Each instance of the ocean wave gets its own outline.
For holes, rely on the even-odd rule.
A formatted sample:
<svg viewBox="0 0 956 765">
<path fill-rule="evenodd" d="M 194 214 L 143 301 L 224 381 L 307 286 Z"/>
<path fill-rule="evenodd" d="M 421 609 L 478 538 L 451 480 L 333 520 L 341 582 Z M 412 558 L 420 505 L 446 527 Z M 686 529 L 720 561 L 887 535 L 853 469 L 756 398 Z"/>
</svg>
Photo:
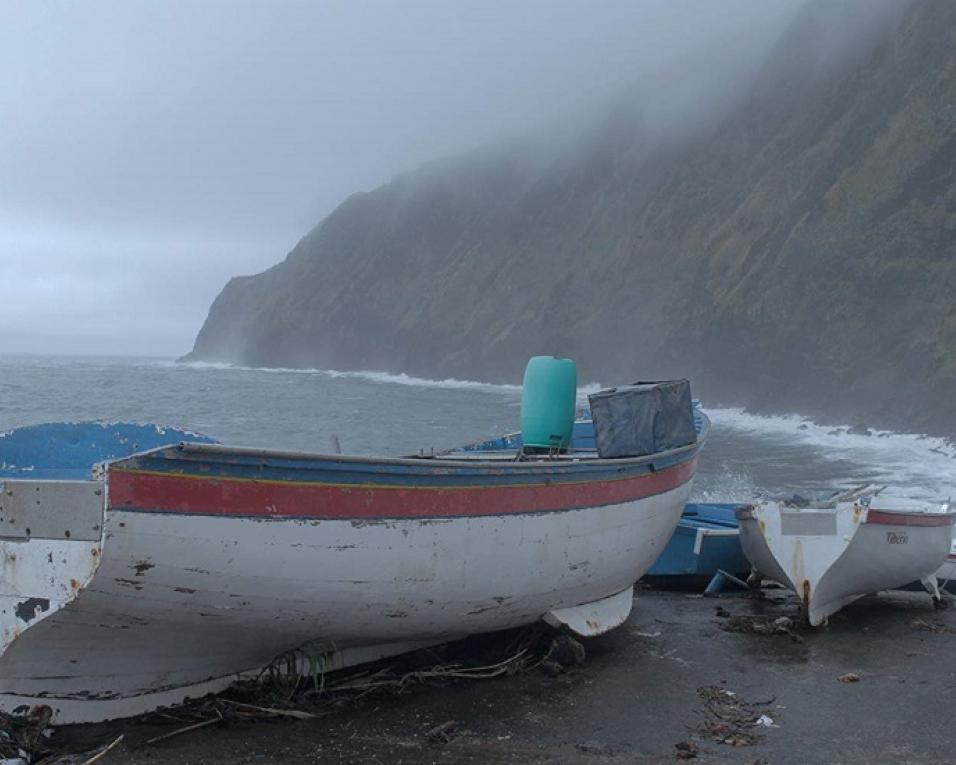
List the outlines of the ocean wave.
<svg viewBox="0 0 956 765">
<path fill-rule="evenodd" d="M 247 372 L 278 374 L 296 374 L 317 375 L 335 379 L 357 379 L 379 384 L 400 385 L 424 388 L 435 388 L 453 390 L 470 390 L 511 395 L 520 395 L 522 386 L 512 384 L 501 384 L 453 378 L 437 379 L 422 378 L 402 373 L 393 373 L 362 370 L 356 371 L 310 368 L 252 367 L 226 363 L 197 361 L 185 362 L 160 361 L 157 365 L 169 367 L 183 367 L 199 370 L 233 370 Z M 590 394 L 600 390 L 601 386 L 596 383 L 588 383 L 578 389 L 578 400 L 584 400 Z"/>
<path fill-rule="evenodd" d="M 705 409 L 716 430 L 724 428 L 782 445 L 804 445 L 823 450 L 832 460 L 846 460 L 866 467 L 871 471 L 874 481 L 888 486 L 888 494 L 901 489 L 909 496 L 937 500 L 956 495 L 956 445 L 942 438 L 870 428 L 869 435 L 851 432 L 849 426 L 822 425 L 796 414 L 774 416 L 753 414 L 737 408 Z"/>
<path fill-rule="evenodd" d="M 695 479 L 692 495 L 693 501 L 707 503 L 732 503 L 748 501 L 767 493 L 758 486 L 749 473 L 735 469 L 724 462 L 717 470 L 707 471 L 699 474 Z"/>
</svg>

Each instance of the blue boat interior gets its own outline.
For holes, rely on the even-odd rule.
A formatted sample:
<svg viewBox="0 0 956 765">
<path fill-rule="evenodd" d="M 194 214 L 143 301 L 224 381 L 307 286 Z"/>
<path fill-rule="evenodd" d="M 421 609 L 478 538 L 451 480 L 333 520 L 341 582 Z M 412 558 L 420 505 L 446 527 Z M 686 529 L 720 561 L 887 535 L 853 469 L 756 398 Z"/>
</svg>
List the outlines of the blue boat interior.
<svg viewBox="0 0 956 765">
<path fill-rule="evenodd" d="M 522 448 L 523 444 L 522 434 L 519 432 L 467 445 L 451 450 L 447 454 L 456 454 L 478 452 L 516 452 Z M 590 419 L 577 419 L 573 426 L 570 447 L 571 451 L 592 451 L 596 448 L 593 425 Z"/>
<path fill-rule="evenodd" d="M 20 427 L 0 434 L 0 479 L 9 478 L 44 480 L 81 480 L 89 478 L 93 465 L 108 460 L 127 457 L 138 452 L 187 441 L 203 443 L 217 443 L 213 438 L 177 428 L 151 424 L 87 422 L 59 422 Z"/>
<path fill-rule="evenodd" d="M 710 578 L 719 570 L 738 575 L 746 574 L 750 569 L 750 564 L 743 552 L 739 540 L 739 530 L 734 511 L 742 503 L 689 503 L 685 507 L 674 534 L 661 555 L 645 576 L 650 578 L 663 577 L 678 577 L 686 580 Z"/>
</svg>

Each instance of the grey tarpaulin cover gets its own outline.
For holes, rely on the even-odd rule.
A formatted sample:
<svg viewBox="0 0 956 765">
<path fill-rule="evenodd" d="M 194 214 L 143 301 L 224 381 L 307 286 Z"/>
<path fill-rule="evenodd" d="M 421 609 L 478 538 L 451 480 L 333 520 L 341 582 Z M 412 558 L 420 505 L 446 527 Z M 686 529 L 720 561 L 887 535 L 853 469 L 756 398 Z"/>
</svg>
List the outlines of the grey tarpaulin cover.
<svg viewBox="0 0 956 765">
<path fill-rule="evenodd" d="M 689 380 L 646 382 L 600 391 L 589 396 L 596 444 L 599 456 L 605 458 L 641 456 L 680 447 L 695 442 L 696 436 Z"/>
</svg>

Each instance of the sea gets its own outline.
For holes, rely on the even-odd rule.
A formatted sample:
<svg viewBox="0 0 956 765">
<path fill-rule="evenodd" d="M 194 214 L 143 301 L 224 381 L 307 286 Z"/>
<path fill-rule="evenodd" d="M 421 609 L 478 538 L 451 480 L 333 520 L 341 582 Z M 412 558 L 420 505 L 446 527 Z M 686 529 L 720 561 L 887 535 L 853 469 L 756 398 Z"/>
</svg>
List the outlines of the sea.
<svg viewBox="0 0 956 765">
<path fill-rule="evenodd" d="M 437 451 L 519 430 L 521 387 L 457 379 L 432 380 L 385 372 L 249 368 L 222 364 L 180 363 L 170 359 L 25 356 L 0 356 L 0 432 L 30 424 L 57 421 L 128 421 L 175 426 L 208 435 L 229 444 L 316 452 L 395 456 Z M 701 457 L 693 494 L 697 501 L 734 502 L 775 495 L 817 496 L 863 484 L 886 486 L 893 494 L 936 502 L 956 495 L 956 449 L 949 441 L 924 435 L 872 430 L 869 435 L 850 433 L 847 426 L 817 424 L 798 414 L 764 416 L 701 402 L 714 427 Z M 602 385 L 596 380 L 579 389 L 580 404 Z"/>
</svg>

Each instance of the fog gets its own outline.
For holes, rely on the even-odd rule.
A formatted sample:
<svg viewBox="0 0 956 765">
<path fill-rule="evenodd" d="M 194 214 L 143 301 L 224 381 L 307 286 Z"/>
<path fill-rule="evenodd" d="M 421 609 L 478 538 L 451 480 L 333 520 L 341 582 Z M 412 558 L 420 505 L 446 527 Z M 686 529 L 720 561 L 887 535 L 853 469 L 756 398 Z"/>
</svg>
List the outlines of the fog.
<svg viewBox="0 0 956 765">
<path fill-rule="evenodd" d="M 577 125 L 608 108 L 615 95 L 708 52 L 707 68 L 722 66 L 721 49 L 734 53 L 766 50 L 803 3 L 799 0 L 605 0 L 599 3 L 546 0 L 451 2 L 35 2 L 24 0 L 0 4 L 0 352 L 177 355 L 189 349 L 215 295 L 231 276 L 259 271 L 281 260 L 295 242 L 350 193 L 371 188 L 423 162 L 552 124 Z M 685 87 L 680 93 L 656 92 L 654 102 L 681 115 L 695 106 Z"/>
</svg>

